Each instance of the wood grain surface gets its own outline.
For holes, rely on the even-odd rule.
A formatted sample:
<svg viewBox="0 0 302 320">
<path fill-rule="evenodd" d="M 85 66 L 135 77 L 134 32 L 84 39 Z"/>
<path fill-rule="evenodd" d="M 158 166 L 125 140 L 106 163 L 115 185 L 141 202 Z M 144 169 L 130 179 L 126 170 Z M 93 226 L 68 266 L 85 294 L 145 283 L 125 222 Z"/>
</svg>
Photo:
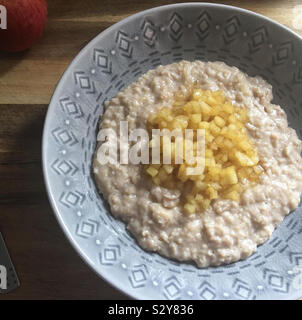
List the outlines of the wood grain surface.
<svg viewBox="0 0 302 320">
<path fill-rule="evenodd" d="M 63 72 L 82 47 L 99 33 L 119 20 L 139 11 L 161 5 L 185 1 L 137 0 L 48 0 L 49 11 L 48 20 L 44 36 L 36 46 L 27 52 L 14 54 L 0 53 L 0 229 L 5 238 L 21 282 L 21 287 L 14 292 L 0 297 L 0 299 L 128 299 L 125 295 L 116 290 L 95 274 L 80 258 L 66 239 L 55 219 L 46 196 L 41 167 L 41 141 L 43 125 L 49 101 L 55 87 Z M 293 9 L 296 5 L 301 4 L 301 0 L 245 0 L 241 1 L 213 1 L 245 8 L 270 17 L 292 29 Z"/>
</svg>

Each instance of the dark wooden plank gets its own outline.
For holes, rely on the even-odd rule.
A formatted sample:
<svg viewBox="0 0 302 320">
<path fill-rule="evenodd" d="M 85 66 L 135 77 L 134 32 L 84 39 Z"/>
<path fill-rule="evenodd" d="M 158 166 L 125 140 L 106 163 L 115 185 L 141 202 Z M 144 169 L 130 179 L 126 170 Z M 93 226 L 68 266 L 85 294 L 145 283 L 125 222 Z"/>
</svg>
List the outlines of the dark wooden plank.
<svg viewBox="0 0 302 320">
<path fill-rule="evenodd" d="M 82 260 L 71 246 L 58 225 L 48 201 L 44 185 L 41 163 L 41 139 L 44 119 L 48 105 L 0 105 L 0 229 L 4 236 L 21 282 L 21 287 L 14 292 L 0 297 L 3 299 L 123 299 L 128 298 L 112 287 L 93 272 Z"/>
</svg>

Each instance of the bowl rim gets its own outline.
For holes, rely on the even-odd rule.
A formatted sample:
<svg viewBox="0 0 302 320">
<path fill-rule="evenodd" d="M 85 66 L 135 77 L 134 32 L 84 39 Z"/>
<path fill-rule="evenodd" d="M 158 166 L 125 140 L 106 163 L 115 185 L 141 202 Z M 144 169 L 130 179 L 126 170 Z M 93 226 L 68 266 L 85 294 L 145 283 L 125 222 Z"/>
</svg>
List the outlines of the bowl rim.
<svg viewBox="0 0 302 320">
<path fill-rule="evenodd" d="M 85 52 L 90 50 L 100 37 L 109 34 L 115 29 L 136 18 L 144 17 L 144 15 L 153 13 L 159 10 L 163 10 L 173 8 L 191 7 L 193 6 L 201 8 L 222 8 L 226 10 L 251 15 L 266 21 L 288 32 L 297 38 L 297 40 L 302 40 L 302 36 L 301 36 L 290 28 L 272 19 L 263 15 L 240 7 L 222 4 L 205 2 L 186 2 L 181 3 L 158 6 L 135 13 L 113 24 L 90 40 L 77 54 L 72 60 L 64 71 L 54 90 L 50 100 L 45 118 L 42 136 L 42 167 L 44 183 L 49 201 L 53 212 L 60 227 L 68 241 L 88 267 L 115 289 L 129 297 L 131 299 L 144 299 L 133 291 L 129 290 L 123 285 L 122 285 L 112 277 L 107 276 L 102 273 L 101 268 L 97 267 L 85 254 L 81 247 L 75 241 L 68 227 L 64 222 L 62 218 L 51 190 L 51 183 L 48 175 L 47 162 L 48 136 L 48 130 L 50 119 L 51 106 L 55 103 L 58 93 L 63 86 L 68 76 L 69 72 L 77 63 L 85 53 Z M 285 299 L 297 299 L 297 297 L 293 297 L 289 295 Z M 300 294 L 302 296 L 302 289 Z"/>
</svg>

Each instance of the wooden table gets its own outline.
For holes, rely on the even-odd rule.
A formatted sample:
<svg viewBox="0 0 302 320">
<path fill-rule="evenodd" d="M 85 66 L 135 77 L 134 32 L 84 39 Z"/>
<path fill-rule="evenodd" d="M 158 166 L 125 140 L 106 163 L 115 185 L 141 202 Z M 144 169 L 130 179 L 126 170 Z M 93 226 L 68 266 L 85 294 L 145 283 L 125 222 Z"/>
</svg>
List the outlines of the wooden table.
<svg viewBox="0 0 302 320">
<path fill-rule="evenodd" d="M 96 275 L 80 258 L 66 239 L 56 221 L 46 195 L 41 168 L 41 140 L 43 124 L 49 101 L 56 84 L 64 71 L 75 56 L 86 43 L 110 25 L 136 12 L 156 6 L 182 1 L 142 0 L 49 0 L 49 13 L 47 26 L 44 35 L 39 44 L 27 52 L 15 54 L 0 53 L 0 227 L 6 241 L 21 282 L 21 287 L 14 292 L 0 297 L 6 299 L 127 299 L 127 297 L 112 287 Z M 242 7 L 270 17 L 289 27 L 292 27 L 294 5 L 302 4 L 300 0 L 244 0 L 242 1 L 218 1 L 218 2 Z"/>
</svg>

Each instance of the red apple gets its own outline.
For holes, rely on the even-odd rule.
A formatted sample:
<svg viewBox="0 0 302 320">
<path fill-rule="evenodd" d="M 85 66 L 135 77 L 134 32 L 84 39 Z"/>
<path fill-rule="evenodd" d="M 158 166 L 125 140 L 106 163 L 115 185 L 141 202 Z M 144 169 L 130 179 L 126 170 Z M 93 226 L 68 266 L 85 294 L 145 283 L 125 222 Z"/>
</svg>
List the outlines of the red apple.
<svg viewBox="0 0 302 320">
<path fill-rule="evenodd" d="M 47 17 L 47 5 L 46 0 L 0 0 L 0 5 L 2 5 L 6 8 L 7 14 L 7 29 L 0 29 L 0 50 L 4 51 L 13 52 L 26 50 L 35 44 L 41 37 L 45 26 Z"/>
</svg>

